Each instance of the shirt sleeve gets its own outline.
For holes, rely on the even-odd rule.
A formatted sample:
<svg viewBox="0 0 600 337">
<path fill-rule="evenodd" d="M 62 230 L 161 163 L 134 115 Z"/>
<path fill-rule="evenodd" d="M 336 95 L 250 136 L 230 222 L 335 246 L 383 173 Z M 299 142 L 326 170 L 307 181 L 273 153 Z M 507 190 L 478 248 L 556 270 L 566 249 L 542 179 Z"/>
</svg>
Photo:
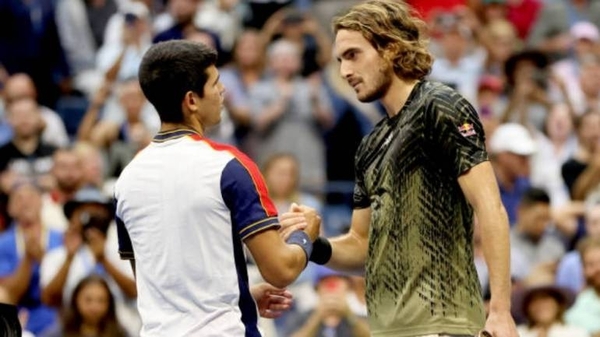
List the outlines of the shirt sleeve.
<svg viewBox="0 0 600 337">
<path fill-rule="evenodd" d="M 118 249 L 119 255 L 122 260 L 131 260 L 135 258 L 133 249 L 130 237 L 128 232 L 123 221 L 117 216 L 115 219 L 117 229 L 118 243 Z"/>
<path fill-rule="evenodd" d="M 231 213 L 231 217 L 234 229 L 238 234 L 242 241 L 249 237 L 264 230 L 272 228 L 278 229 L 280 226 L 278 222 L 277 213 L 276 209 L 269 197 L 265 182 L 256 165 L 249 159 L 245 157 L 236 157 L 227 164 L 222 173 L 221 180 L 221 186 L 222 196 Z"/>
<path fill-rule="evenodd" d="M 432 137 L 434 141 L 433 145 L 434 149 L 440 149 L 444 158 L 447 162 L 450 169 L 456 177 L 461 175 L 473 167 L 480 163 L 488 160 L 488 155 L 485 146 L 485 136 L 483 128 L 477 113 L 470 103 L 456 92 L 435 96 L 428 108 L 432 110 L 427 112 L 434 117 L 433 125 L 434 124 Z"/>
<path fill-rule="evenodd" d="M 130 260 L 134 259 L 134 253 L 130 237 L 128 232 L 123 221 L 119 215 L 120 214 L 115 214 L 115 221 L 117 230 L 118 244 L 118 249 L 119 255 L 122 260 Z M 115 206 L 119 203 L 115 200 Z M 115 207 L 116 210 L 118 207 Z"/>
</svg>

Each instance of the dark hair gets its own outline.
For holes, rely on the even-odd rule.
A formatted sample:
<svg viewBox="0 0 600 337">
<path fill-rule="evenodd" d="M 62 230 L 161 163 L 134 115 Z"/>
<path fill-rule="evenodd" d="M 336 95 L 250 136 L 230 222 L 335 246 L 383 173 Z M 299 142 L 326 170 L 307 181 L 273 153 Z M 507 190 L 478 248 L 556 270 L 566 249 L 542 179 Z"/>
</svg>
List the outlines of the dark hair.
<svg viewBox="0 0 600 337">
<path fill-rule="evenodd" d="M 207 78 L 207 69 L 217 63 L 217 52 L 206 45 L 200 43 L 182 40 L 171 40 L 153 45 L 145 54 L 140 66 L 138 75 L 141 87 L 146 97 L 153 105 L 157 111 L 162 122 L 179 123 L 183 121 L 183 113 L 181 105 L 186 93 L 191 91 L 202 97 Z"/>
<path fill-rule="evenodd" d="M 81 335 L 80 329 L 83 323 L 83 318 L 77 304 L 77 299 L 82 290 L 89 285 L 96 284 L 101 285 L 108 294 L 109 302 L 108 310 L 105 317 L 100 322 L 99 336 L 104 337 L 126 337 L 126 333 L 118 321 L 116 316 L 115 301 L 106 281 L 101 277 L 97 275 L 91 275 L 79 281 L 72 294 L 70 306 L 64 318 L 64 322 L 63 335 L 66 337 L 76 337 Z"/>
<path fill-rule="evenodd" d="M 539 203 L 550 204 L 550 198 L 546 191 L 542 189 L 538 188 L 530 188 L 525 191 L 520 202 L 520 206 L 532 206 Z"/>
<path fill-rule="evenodd" d="M 0 337 L 22 337 L 22 329 L 18 317 L 18 310 L 16 306 L 4 303 L 0 303 Z"/>
</svg>

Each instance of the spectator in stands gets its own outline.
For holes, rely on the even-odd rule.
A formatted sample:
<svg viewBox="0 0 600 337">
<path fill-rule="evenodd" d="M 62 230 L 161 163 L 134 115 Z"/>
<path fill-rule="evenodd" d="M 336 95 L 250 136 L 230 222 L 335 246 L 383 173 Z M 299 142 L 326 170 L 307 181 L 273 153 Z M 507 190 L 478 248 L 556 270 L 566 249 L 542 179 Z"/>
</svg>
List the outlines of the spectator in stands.
<svg viewBox="0 0 600 337">
<path fill-rule="evenodd" d="M 579 251 L 576 250 L 568 252 L 561 260 L 558 266 L 556 278 L 556 284 L 566 288 L 577 294 L 584 289 L 586 285 L 581 257 Z M 585 213 L 585 232 L 587 237 L 600 238 L 600 203 L 596 200 L 592 200 L 587 206 Z"/>
<path fill-rule="evenodd" d="M 285 335 L 295 337 L 340 336 L 355 337 L 370 336 L 368 324 L 363 317 L 358 317 L 356 313 L 352 311 L 349 302 L 349 298 L 353 296 L 351 279 L 347 276 L 322 266 L 318 266 L 318 271 L 314 281 L 315 286 L 318 298 L 316 306 L 313 310 L 300 317 L 297 322 L 288 326 L 289 329 Z"/>
<path fill-rule="evenodd" d="M 151 125 L 143 120 L 143 110 L 147 102 L 142 92 L 137 79 L 131 79 L 118 85 L 118 92 L 120 108 L 125 112 L 125 119 L 121 124 L 109 119 L 97 121 L 92 118 L 97 115 L 99 109 L 96 108 L 98 105 L 94 105 L 88 112 L 78 131 L 78 138 L 82 141 L 89 141 L 99 148 L 108 152 L 108 175 L 116 177 L 137 152 L 150 143 L 153 135 L 157 130 Z M 103 98 L 97 98 L 93 101 L 97 104 Z"/>
<path fill-rule="evenodd" d="M 514 225 L 517 219 L 517 211 L 521 198 L 530 186 L 530 156 L 534 154 L 537 149 L 537 145 L 527 129 L 520 124 L 512 123 L 507 123 L 499 126 L 492 134 L 489 144 L 489 152 L 491 161 L 499 184 L 500 192 L 503 204 L 506 209 L 510 224 Z"/>
<path fill-rule="evenodd" d="M 542 130 L 545 117 L 551 106 L 550 98 L 547 92 L 550 79 L 550 73 L 548 69 L 548 59 L 545 54 L 534 50 L 527 50 L 512 55 L 505 63 L 505 71 L 508 93 L 508 102 L 501 116 L 501 122 L 518 122 L 530 128 L 534 128 L 538 130 Z"/>
<path fill-rule="evenodd" d="M 55 185 L 53 189 L 43 194 L 42 201 L 42 218 L 46 220 L 54 229 L 64 232 L 67 228 L 68 224 L 68 220 L 65 216 L 63 210 L 64 204 L 73 198 L 75 194 L 82 185 L 83 179 L 83 164 L 81 159 L 72 147 L 55 150 L 53 157 L 53 166 L 50 174 L 54 177 Z"/>
<path fill-rule="evenodd" d="M 568 324 L 584 328 L 595 337 L 600 336 L 600 320 L 597 318 L 600 317 L 600 238 L 596 237 L 588 237 L 582 241 L 578 248 L 583 264 L 584 273 L 588 287 L 577 295 L 575 303 L 566 313 L 565 319 Z"/>
<path fill-rule="evenodd" d="M 511 230 L 511 274 L 518 281 L 526 282 L 527 278 L 551 275 L 553 280 L 558 262 L 565 252 L 564 244 L 550 228 L 551 219 L 550 204 L 550 199 L 545 191 L 535 188 L 526 190 L 519 204 L 516 222 Z"/>
<path fill-rule="evenodd" d="M 121 20 L 113 20 L 113 30 L 99 50 L 97 56 L 97 68 L 104 74 L 108 74 L 112 72 L 116 72 L 114 79 L 118 82 L 137 77 L 138 69 L 143 55 L 152 43 L 151 29 L 149 11 L 147 7 L 139 1 L 129 3 L 123 15 L 122 13 L 114 14 L 122 18 Z M 117 34 L 119 37 L 112 37 Z"/>
<path fill-rule="evenodd" d="M 553 98 L 555 100 L 570 101 L 577 114 L 581 114 L 586 110 L 593 107 L 586 104 L 585 94 L 582 90 L 583 81 L 582 76 L 591 71 L 593 73 L 591 78 L 597 78 L 598 72 L 592 70 L 591 64 L 598 64 L 598 57 L 595 53 L 597 44 L 600 40 L 600 34 L 597 27 L 592 23 L 583 21 L 577 23 L 571 27 L 569 34 L 572 40 L 570 48 L 571 52 L 569 56 L 557 62 L 552 65 L 552 71 L 558 77 L 562 79 L 566 86 L 566 97 L 551 86 Z M 600 87 L 596 86 L 596 96 L 600 90 Z"/>
<path fill-rule="evenodd" d="M 78 283 L 86 277 L 92 274 L 99 274 L 106 279 L 116 299 L 116 310 L 124 325 L 131 332 L 138 332 L 141 325 L 135 304 L 137 294 L 134 277 L 129 262 L 120 260 L 118 256 L 116 228 L 112 221 L 114 210 L 113 203 L 98 190 L 92 187 L 84 187 L 78 191 L 74 198 L 65 204 L 65 214 L 69 220 L 69 227 L 65 233 L 63 246 L 52 251 L 43 258 L 40 273 L 40 282 L 42 289 L 42 299 L 46 304 L 60 307 L 70 303 L 72 293 Z"/>
<path fill-rule="evenodd" d="M 0 20 L 3 32 L 0 36 L 0 62 L 9 74 L 26 73 L 32 78 L 39 91 L 38 101 L 43 105 L 53 108 L 61 93 L 69 92 L 71 88 L 70 71 L 65 55 L 60 43 L 55 20 L 55 1 L 45 0 L 31 1 L 9 1 L 3 0 L 0 4 Z"/>
<path fill-rule="evenodd" d="M 59 325 L 51 332 L 41 337 L 76 337 L 83 336 L 106 337 L 126 337 L 127 333 L 120 323 L 116 313 L 115 299 L 106 281 L 101 277 L 97 275 L 90 275 L 80 280 L 74 289 L 69 306 L 64 317 Z"/>
<path fill-rule="evenodd" d="M 553 285 L 545 285 L 531 287 L 526 290 L 523 295 L 522 309 L 528 323 L 518 326 L 518 330 L 520 337 L 539 337 L 543 336 L 552 337 L 589 337 L 590 335 L 587 331 L 579 327 L 565 323 L 563 317 L 565 312 L 573 302 L 573 295 L 567 290 L 562 289 Z"/>
<path fill-rule="evenodd" d="M 64 147 L 70 142 L 63 122 L 58 114 L 54 111 L 46 106 L 40 105 L 39 110 L 42 118 L 45 124 L 42 135 L 42 140 L 46 143 L 58 147 Z M 36 88 L 31 78 L 28 74 L 20 73 L 8 78 L 5 84 L 4 93 L 4 103 L 9 106 L 11 102 L 24 98 L 37 100 L 38 96 Z"/>
<path fill-rule="evenodd" d="M 506 20 L 494 20 L 484 27 L 481 33 L 480 39 L 487 52 L 486 58 L 484 62 L 483 69 L 484 74 L 492 75 L 501 78 L 504 74 L 504 65 L 511 55 L 517 51 L 519 46 L 517 34 L 516 30 L 512 24 Z"/>
<path fill-rule="evenodd" d="M 273 153 L 265 162 L 263 166 L 263 172 L 270 196 L 276 207 L 280 215 L 288 211 L 293 203 L 308 206 L 321 213 L 322 206 L 321 202 L 313 196 L 303 192 L 299 189 L 300 169 L 300 163 L 294 155 L 287 153 Z"/>
<path fill-rule="evenodd" d="M 269 48 L 268 57 L 272 77 L 257 84 L 251 89 L 250 98 L 251 98 L 253 135 L 255 141 L 253 151 L 254 157 L 258 163 L 263 164 L 268 156 L 278 152 L 288 152 L 293 154 L 303 165 L 300 171 L 300 188 L 315 191 L 321 191 L 325 181 L 325 151 L 322 131 L 331 126 L 332 118 L 329 99 L 320 82 L 309 81 L 298 76 L 300 68 L 300 54 L 296 45 L 286 40 L 275 41 Z"/>
<path fill-rule="evenodd" d="M 71 68 L 73 84 L 73 88 L 89 97 L 95 92 L 102 81 L 102 72 L 96 68 L 96 56 L 99 49 L 105 42 L 105 31 L 110 18 L 117 10 L 119 0 L 86 1 L 74 0 L 57 0 L 56 5 L 56 21 L 60 42 L 65 52 L 66 58 Z"/>
<path fill-rule="evenodd" d="M 19 177 L 23 177 L 36 179 L 38 184 L 44 188 L 49 189 L 54 185 L 50 172 L 52 165 L 52 156 L 56 148 L 47 144 L 41 139 L 41 135 L 44 125 L 37 102 L 29 98 L 24 98 L 12 102 L 8 107 L 8 120 L 14 132 L 12 140 L 0 148 L 0 184 L 4 191 L 8 190 Z"/>
<path fill-rule="evenodd" d="M 467 99 L 472 102 L 476 101 L 477 82 L 483 67 L 484 55 L 481 51 L 473 51 L 474 39 L 473 32 L 469 26 L 460 18 L 455 11 L 440 14 L 437 19 L 437 26 L 439 29 L 440 35 L 437 39 L 441 48 L 440 54 L 434 63 L 430 75 L 431 79 L 442 82 L 455 89 Z"/>
<path fill-rule="evenodd" d="M 579 76 L 578 81 L 571 91 L 569 98 L 576 112 L 580 115 L 589 110 L 599 111 L 600 107 L 600 57 L 596 54 L 589 54 L 581 58 L 578 71 Z M 580 89 L 579 96 L 574 92 L 576 89 Z"/>
<path fill-rule="evenodd" d="M 546 118 L 543 131 L 534 130 L 534 136 L 537 142 L 538 150 L 532 157 L 531 162 L 531 181 L 532 185 L 545 189 L 549 194 L 551 198 L 553 207 L 559 207 L 568 203 L 570 199 L 568 191 L 561 174 L 561 168 L 564 163 L 575 154 L 577 147 L 577 141 L 574 131 L 574 123 L 575 117 L 572 111 L 568 105 L 563 103 L 553 104 Z"/>
<path fill-rule="evenodd" d="M 102 191 L 107 196 L 112 196 L 114 191 L 112 189 L 111 180 L 107 173 L 107 164 L 104 153 L 94 145 L 88 142 L 76 142 L 73 147 L 75 151 L 79 156 L 83 166 L 83 177 L 82 186 L 92 186 Z"/>
<path fill-rule="evenodd" d="M 236 141 L 240 147 L 246 151 L 244 142 L 250 127 L 251 117 L 251 113 L 249 93 L 250 89 L 264 77 L 265 56 L 265 52 L 260 35 L 256 30 L 249 29 L 244 31 L 237 37 L 232 50 L 232 62 L 227 66 L 220 70 L 221 81 L 226 88 L 224 104 L 234 124 Z"/>
<path fill-rule="evenodd" d="M 295 44 L 300 49 L 302 64 L 300 73 L 303 77 L 307 77 L 321 71 L 328 63 L 331 59 L 332 51 L 331 47 L 332 43 L 327 33 L 322 30 L 318 22 L 310 14 L 291 9 L 286 9 L 273 14 L 265 24 L 261 32 L 262 37 L 264 44 L 269 44 L 275 39 L 282 38 Z"/>
<path fill-rule="evenodd" d="M 45 254 L 51 250 L 60 246 L 62 242 L 62 234 L 46 227 L 41 216 L 41 192 L 38 187 L 27 181 L 17 183 L 11 188 L 10 192 L 8 210 L 13 220 L 12 226 L 0 235 L 0 284 L 7 289 L 12 302 L 27 312 L 28 317 L 26 329 L 36 334 L 40 334 L 54 324 L 58 318 L 57 312 L 53 309 L 42 304 L 41 297 L 41 291 L 39 283 L 40 275 L 40 264 Z"/>
<path fill-rule="evenodd" d="M 529 46 L 540 50 L 550 54 L 555 58 L 560 58 L 565 56 L 569 50 L 572 43 L 569 31 L 577 22 L 584 21 L 590 22 L 598 26 L 600 23 L 600 3 L 588 0 L 562 0 L 558 1 L 545 2 L 539 14 L 536 19 L 529 36 L 528 41 Z"/>
<path fill-rule="evenodd" d="M 476 105 L 479 116 L 483 122 L 498 121 L 498 117 L 502 102 L 502 95 L 504 88 L 504 84 L 501 78 L 488 74 L 480 77 L 477 89 L 477 103 Z"/>
<path fill-rule="evenodd" d="M 562 166 L 561 171 L 564 181 L 568 188 L 570 195 L 573 200 L 585 200 L 589 193 L 596 189 L 600 181 L 600 113 L 594 110 L 590 110 L 577 118 L 575 121 L 575 127 L 579 146 L 577 152 L 568 160 Z"/>
<path fill-rule="evenodd" d="M 235 41 L 242 31 L 242 24 L 240 8 L 242 1 L 236 0 L 214 0 L 212 1 L 203 1 L 200 6 L 194 20 L 196 26 L 214 32 L 218 37 L 221 44 L 221 48 L 228 53 L 231 51 Z"/>
<path fill-rule="evenodd" d="M 166 17 L 166 21 L 169 28 L 159 31 L 157 35 L 154 36 L 153 41 L 155 43 L 176 39 L 185 39 L 188 34 L 193 31 L 201 30 L 212 36 L 217 52 L 221 52 L 220 42 L 218 36 L 212 31 L 197 27 L 194 21 L 196 17 L 201 0 L 169 0 L 168 5 L 169 11 Z"/>
</svg>

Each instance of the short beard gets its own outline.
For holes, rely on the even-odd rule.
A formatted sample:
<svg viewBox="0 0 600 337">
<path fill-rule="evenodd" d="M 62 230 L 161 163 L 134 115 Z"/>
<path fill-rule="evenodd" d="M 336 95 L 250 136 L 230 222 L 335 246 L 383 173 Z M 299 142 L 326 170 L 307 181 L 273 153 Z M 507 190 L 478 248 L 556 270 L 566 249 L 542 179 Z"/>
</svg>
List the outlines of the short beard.
<svg viewBox="0 0 600 337">
<path fill-rule="evenodd" d="M 377 71 L 377 75 L 375 79 L 375 86 L 374 90 L 362 98 L 358 97 L 359 101 L 365 103 L 369 103 L 380 99 L 386 94 L 390 87 L 392 82 L 392 77 L 394 73 L 393 68 L 388 64 L 384 64 L 379 67 Z"/>
</svg>

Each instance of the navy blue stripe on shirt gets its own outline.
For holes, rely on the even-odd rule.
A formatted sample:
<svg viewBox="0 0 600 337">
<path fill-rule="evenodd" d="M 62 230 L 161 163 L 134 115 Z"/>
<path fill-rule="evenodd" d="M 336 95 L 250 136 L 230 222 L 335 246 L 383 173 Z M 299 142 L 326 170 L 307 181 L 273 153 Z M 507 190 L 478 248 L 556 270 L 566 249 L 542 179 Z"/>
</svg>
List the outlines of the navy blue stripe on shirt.
<svg viewBox="0 0 600 337">
<path fill-rule="evenodd" d="M 134 259 L 134 253 L 130 237 L 128 232 L 123 221 L 119 216 L 115 214 L 115 220 L 117 229 L 118 241 L 118 250 L 121 260 L 130 260 Z M 116 198 L 114 202 L 115 206 L 115 209 L 117 209 L 117 202 Z"/>
<path fill-rule="evenodd" d="M 222 172 L 221 179 L 221 191 L 223 199 L 230 211 L 234 232 L 243 240 L 261 231 L 271 228 L 277 229 L 280 227 L 277 217 L 267 211 L 263 206 L 261 195 L 254 182 L 252 175 L 244 165 L 236 158 L 228 162 Z"/>
<path fill-rule="evenodd" d="M 236 234 L 234 227 L 232 227 L 232 233 L 234 252 L 234 256 L 238 280 L 238 284 L 240 296 L 238 304 L 241 312 L 241 320 L 245 326 L 245 337 L 262 337 L 258 329 L 258 313 L 256 304 L 251 294 L 248 279 L 248 275 L 246 265 L 246 261 L 242 246 L 242 241 Z"/>
</svg>

